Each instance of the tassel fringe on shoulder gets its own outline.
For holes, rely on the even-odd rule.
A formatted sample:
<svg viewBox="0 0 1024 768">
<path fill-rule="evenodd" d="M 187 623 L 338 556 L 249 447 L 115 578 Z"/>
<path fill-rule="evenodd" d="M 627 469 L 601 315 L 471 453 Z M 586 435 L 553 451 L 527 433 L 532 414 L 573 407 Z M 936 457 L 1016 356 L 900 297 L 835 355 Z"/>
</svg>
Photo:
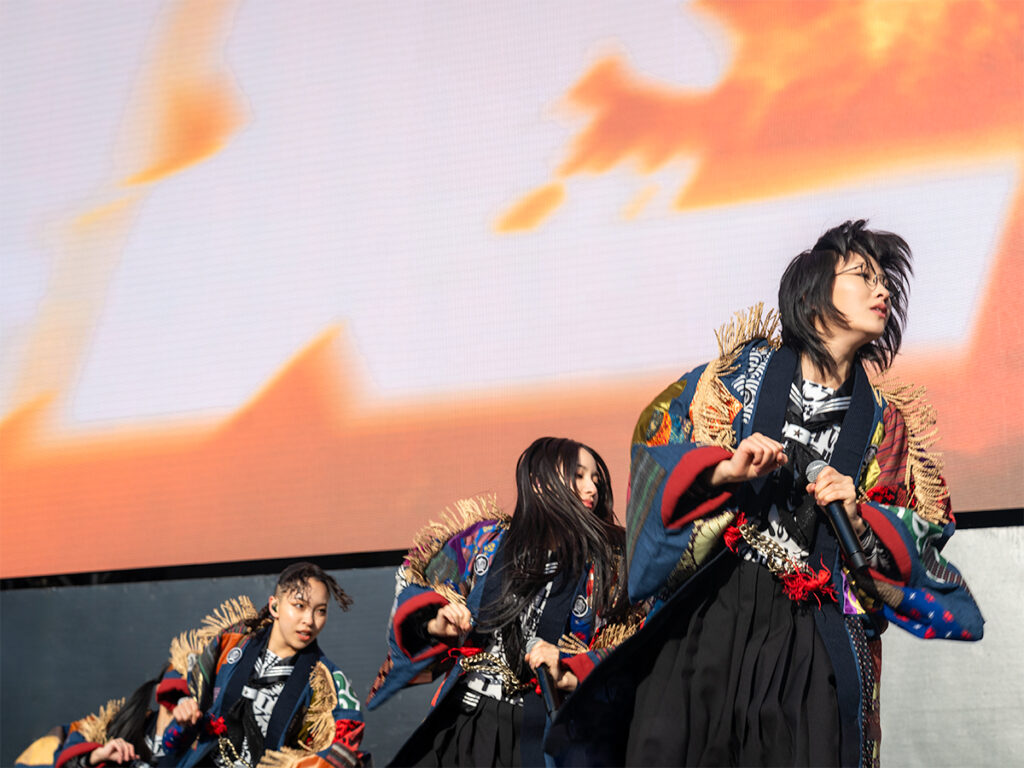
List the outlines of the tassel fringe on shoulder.
<svg viewBox="0 0 1024 768">
<path fill-rule="evenodd" d="M 169 662 L 174 670 L 183 676 L 187 676 L 189 669 L 189 658 L 197 656 L 202 653 L 208 643 L 221 632 L 233 626 L 255 618 L 257 613 L 250 599 L 246 596 L 241 596 L 226 601 L 216 608 L 213 613 L 204 618 L 201 627 L 184 632 L 171 641 Z"/>
<path fill-rule="evenodd" d="M 940 525 L 948 522 L 948 490 L 941 477 L 944 465 L 941 453 L 931 450 L 938 439 L 935 409 L 927 399 L 924 387 L 901 383 L 886 378 L 875 385 L 885 399 L 899 411 L 904 420 L 907 431 L 908 455 L 904 482 L 916 505 L 916 513 L 927 521 Z"/>
<path fill-rule="evenodd" d="M 497 503 L 496 494 L 458 500 L 453 507 L 446 508 L 442 513 L 439 521 L 432 521 L 419 531 L 414 538 L 412 547 L 407 554 L 408 566 L 406 576 L 413 583 L 433 587 L 426 576 L 426 570 L 430 561 L 452 537 L 475 524 L 487 521 L 497 521 L 505 526 L 511 518 L 503 513 Z"/>
<path fill-rule="evenodd" d="M 708 363 L 697 384 L 691 404 L 691 417 L 693 424 L 693 440 L 703 445 L 714 445 L 726 448 L 733 448 L 737 439 L 731 422 L 740 405 L 722 381 L 723 377 L 735 372 L 739 353 L 744 344 L 755 339 L 765 339 L 770 346 L 777 349 L 781 344 L 778 313 L 771 309 L 766 310 L 762 302 L 736 313 L 731 321 L 715 332 L 720 354 L 717 358 Z"/>
<path fill-rule="evenodd" d="M 80 723 L 79 731 L 85 740 L 104 745 L 107 740 L 106 731 L 111 721 L 124 705 L 125 698 L 111 700 L 101 707 L 96 714 L 91 714 Z"/>
</svg>

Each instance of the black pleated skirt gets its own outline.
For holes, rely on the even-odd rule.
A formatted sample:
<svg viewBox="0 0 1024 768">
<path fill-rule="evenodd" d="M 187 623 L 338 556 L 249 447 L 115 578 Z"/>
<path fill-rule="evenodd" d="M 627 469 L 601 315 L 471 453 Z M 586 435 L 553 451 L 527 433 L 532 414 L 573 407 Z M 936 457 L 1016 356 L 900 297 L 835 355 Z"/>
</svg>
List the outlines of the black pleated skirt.
<svg viewBox="0 0 1024 768">
<path fill-rule="evenodd" d="M 839 764 L 839 720 L 833 667 L 815 625 L 813 611 L 822 610 L 813 600 L 811 606 L 790 601 L 782 592 L 781 585 L 764 567 L 726 556 L 712 565 L 704 594 L 693 598 L 692 610 L 683 611 L 638 683 L 626 755 L 627 766 L 829 766 Z M 826 603 L 824 610 L 836 610 Z"/>
<path fill-rule="evenodd" d="M 521 765 L 519 738 L 522 723 L 523 707 L 483 696 L 475 707 L 467 707 L 462 702 L 465 689 L 460 683 L 445 698 L 414 733 L 391 761 L 391 766 L 442 766 L 516 768 Z"/>
</svg>

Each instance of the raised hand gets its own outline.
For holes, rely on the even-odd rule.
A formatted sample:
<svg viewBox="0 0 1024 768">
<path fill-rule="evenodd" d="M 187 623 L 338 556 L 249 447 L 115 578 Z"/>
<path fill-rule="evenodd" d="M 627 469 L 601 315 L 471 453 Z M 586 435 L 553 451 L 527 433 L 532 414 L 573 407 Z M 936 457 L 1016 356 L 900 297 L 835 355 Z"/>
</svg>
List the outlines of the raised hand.
<svg viewBox="0 0 1024 768">
<path fill-rule="evenodd" d="M 439 610 L 437 615 L 429 621 L 426 627 L 428 634 L 439 639 L 455 639 L 472 628 L 472 615 L 466 606 L 458 603 L 448 603 Z"/>
<path fill-rule="evenodd" d="M 782 444 L 759 433 L 754 433 L 740 442 L 731 457 L 718 463 L 712 472 L 711 485 L 716 486 L 755 479 L 766 475 L 787 463 L 788 458 L 785 454 Z"/>
<path fill-rule="evenodd" d="M 195 698 L 190 697 L 180 699 L 172 711 L 173 718 L 181 725 L 193 725 L 198 721 L 202 714 Z"/>
</svg>

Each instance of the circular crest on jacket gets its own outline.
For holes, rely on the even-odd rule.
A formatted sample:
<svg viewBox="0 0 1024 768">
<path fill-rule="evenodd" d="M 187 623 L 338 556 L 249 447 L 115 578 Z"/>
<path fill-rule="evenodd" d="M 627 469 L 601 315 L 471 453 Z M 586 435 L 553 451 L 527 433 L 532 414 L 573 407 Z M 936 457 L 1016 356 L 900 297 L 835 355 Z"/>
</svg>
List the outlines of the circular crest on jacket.
<svg viewBox="0 0 1024 768">
<path fill-rule="evenodd" d="M 589 611 L 589 605 L 585 595 L 577 595 L 574 601 L 572 611 L 574 616 L 578 618 L 583 618 Z"/>
<path fill-rule="evenodd" d="M 489 558 L 484 554 L 480 553 L 475 557 L 473 565 L 473 571 L 478 576 L 482 575 L 487 572 L 490 562 Z"/>
</svg>

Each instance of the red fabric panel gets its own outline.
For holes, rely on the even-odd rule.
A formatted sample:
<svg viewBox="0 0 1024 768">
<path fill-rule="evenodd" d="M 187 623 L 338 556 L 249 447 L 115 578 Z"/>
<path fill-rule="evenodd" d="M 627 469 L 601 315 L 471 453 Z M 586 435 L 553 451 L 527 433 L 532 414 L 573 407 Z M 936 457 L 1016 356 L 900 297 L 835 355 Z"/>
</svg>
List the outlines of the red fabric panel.
<svg viewBox="0 0 1024 768">
<path fill-rule="evenodd" d="M 732 494 L 732 489 L 725 490 L 701 503 L 691 510 L 676 518 L 678 501 L 702 472 L 731 457 L 732 453 L 724 448 L 709 446 L 692 450 L 685 454 L 681 460 L 672 471 L 665 485 L 662 498 L 662 521 L 667 529 L 680 529 L 691 522 L 720 508 Z"/>
</svg>

